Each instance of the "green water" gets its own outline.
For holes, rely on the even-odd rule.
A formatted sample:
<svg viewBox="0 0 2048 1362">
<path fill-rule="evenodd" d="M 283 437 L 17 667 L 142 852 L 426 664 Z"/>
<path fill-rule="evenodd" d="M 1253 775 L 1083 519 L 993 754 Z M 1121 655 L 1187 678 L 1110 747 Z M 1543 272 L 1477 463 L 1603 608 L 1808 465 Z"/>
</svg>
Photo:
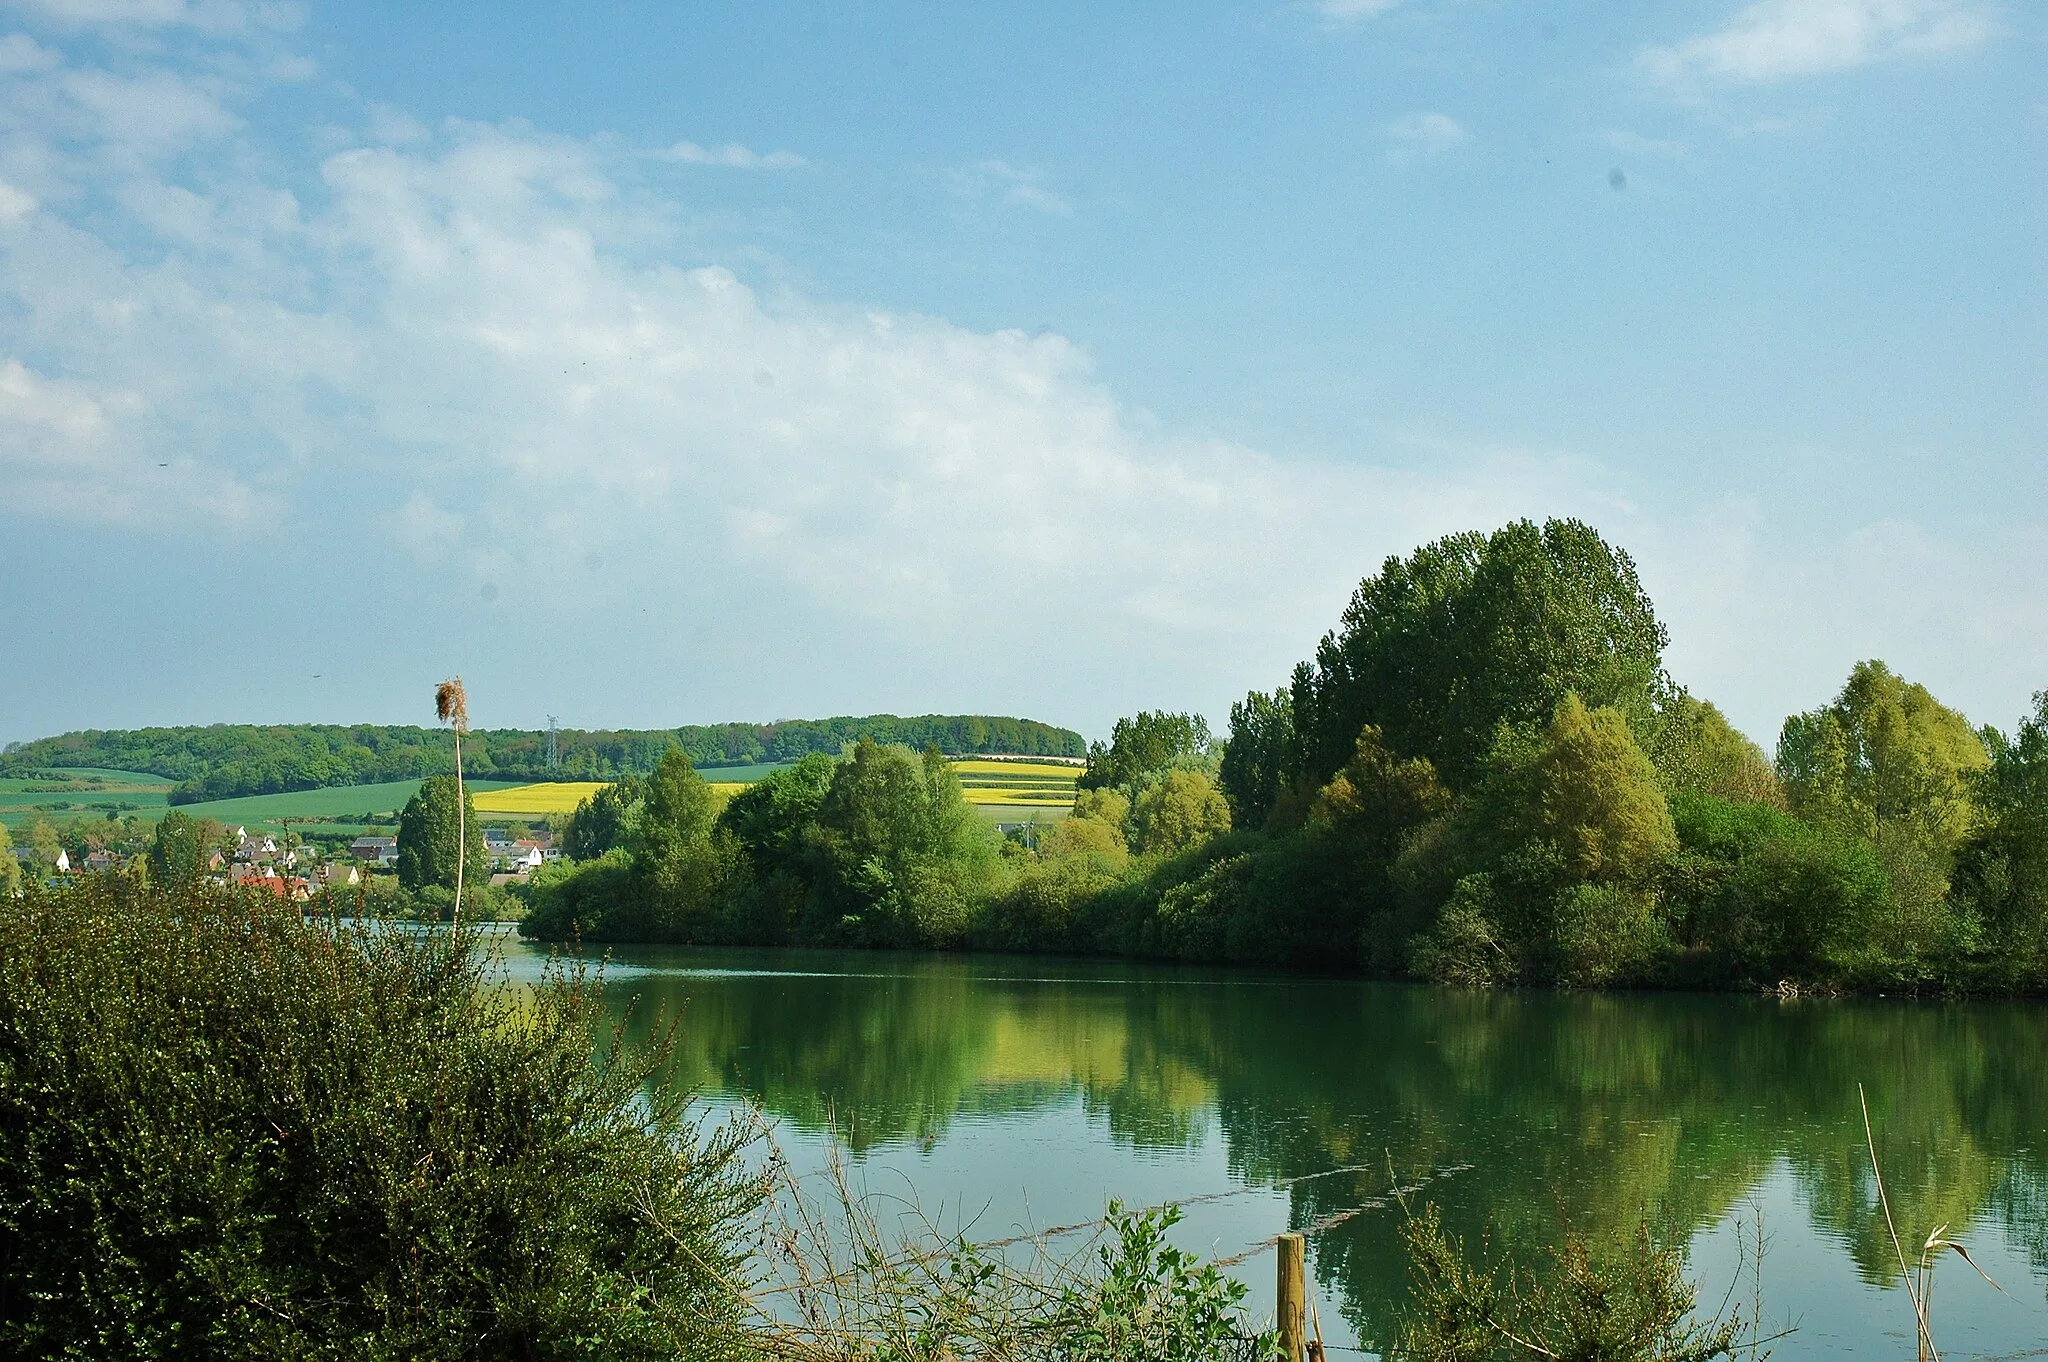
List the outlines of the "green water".
<svg viewBox="0 0 2048 1362">
<path fill-rule="evenodd" d="M 1933 1306 L 1937 1342 L 1948 1357 L 2048 1356 L 2048 1005 L 1768 1000 L 1725 996 L 1476 995 L 1409 986 L 1276 978 L 1103 962 L 642 948 L 615 951 L 606 991 L 613 1008 L 680 1017 L 680 1045 L 671 1077 L 717 1102 L 754 1101 L 779 1122 L 778 1139 L 798 1166 L 816 1166 L 836 1138 L 865 1182 L 985 1238 L 1096 1216 L 1111 1195 L 1134 1205 L 1196 1197 L 1180 1236 L 1192 1248 L 1232 1257 L 1284 1228 L 1308 1226 L 1323 1331 L 1334 1344 L 1382 1338 L 1404 1290 L 1396 1208 L 1351 1212 L 1399 1178 L 1436 1177 L 1418 1199 L 1438 1202 L 1453 1229 L 1525 1249 L 1550 1241 L 1563 1213 L 1599 1239 L 1629 1235 L 1644 1216 L 1658 1233 L 1686 1237 L 1707 1299 L 1719 1302 L 1736 1264 L 1737 1223 L 1761 1213 L 1766 1234 L 1765 1312 L 1800 1328 L 1776 1347 L 1779 1358 L 1913 1356 L 1910 1324 L 1864 1147 L 1856 1084 L 1865 1084 L 1901 1236 L 1945 1222 L 2010 1294 L 2001 1296 L 1955 1258 L 1941 1268 Z M 1235 1269 L 1269 1309 L 1272 1256 L 1256 1253 Z M 512 944 L 515 969 L 532 970 L 539 954 Z"/>
</svg>

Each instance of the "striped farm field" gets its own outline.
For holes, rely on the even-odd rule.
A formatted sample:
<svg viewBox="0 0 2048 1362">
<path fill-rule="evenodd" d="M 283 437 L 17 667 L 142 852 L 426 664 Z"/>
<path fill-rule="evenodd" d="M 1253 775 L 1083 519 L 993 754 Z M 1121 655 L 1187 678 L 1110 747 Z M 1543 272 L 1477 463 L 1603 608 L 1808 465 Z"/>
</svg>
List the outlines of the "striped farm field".
<svg viewBox="0 0 2048 1362">
<path fill-rule="evenodd" d="M 971 759 L 951 763 L 970 804 L 987 807 L 1011 806 L 1038 809 L 1062 809 L 1071 804 L 1081 767 L 1047 762 L 1020 762 Z M 603 782 L 545 782 L 511 786 L 473 796 L 478 814 L 502 817 L 536 817 L 573 812 L 577 805 L 603 787 Z M 702 772 L 721 806 L 748 785 L 776 768 L 765 766 L 754 768 L 707 768 Z"/>
<path fill-rule="evenodd" d="M 480 814 L 526 817 L 573 812 L 578 804 L 604 787 L 604 782 L 546 782 L 512 786 L 475 795 L 473 801 L 476 811 Z"/>
<path fill-rule="evenodd" d="M 966 802 L 973 805 L 1007 805 L 1023 807 L 1066 808 L 1073 803 L 1073 792 L 1022 790 L 1013 788 L 995 789 L 968 787 L 963 789 L 963 796 Z"/>
<path fill-rule="evenodd" d="M 1063 781 L 1071 785 L 1083 771 L 1082 766 L 1045 762 L 1002 761 L 981 759 L 966 759 L 952 762 L 953 770 L 963 778 L 993 778 L 997 779 L 1022 778 Z"/>
</svg>

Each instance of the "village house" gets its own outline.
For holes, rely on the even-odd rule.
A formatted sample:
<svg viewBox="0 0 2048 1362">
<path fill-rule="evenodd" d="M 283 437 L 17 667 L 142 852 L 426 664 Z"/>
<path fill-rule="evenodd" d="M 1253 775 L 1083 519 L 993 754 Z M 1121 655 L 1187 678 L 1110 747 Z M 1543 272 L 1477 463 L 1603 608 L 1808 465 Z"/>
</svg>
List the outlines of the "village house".
<svg viewBox="0 0 2048 1362">
<path fill-rule="evenodd" d="M 397 842 L 396 837 L 363 836 L 355 839 L 350 846 L 351 854 L 357 862 L 387 868 L 397 865 Z"/>
<path fill-rule="evenodd" d="M 113 869 L 121 865 L 121 859 L 112 852 L 104 850 L 94 850 L 87 853 L 84 863 L 84 868 L 89 873 Z"/>
</svg>

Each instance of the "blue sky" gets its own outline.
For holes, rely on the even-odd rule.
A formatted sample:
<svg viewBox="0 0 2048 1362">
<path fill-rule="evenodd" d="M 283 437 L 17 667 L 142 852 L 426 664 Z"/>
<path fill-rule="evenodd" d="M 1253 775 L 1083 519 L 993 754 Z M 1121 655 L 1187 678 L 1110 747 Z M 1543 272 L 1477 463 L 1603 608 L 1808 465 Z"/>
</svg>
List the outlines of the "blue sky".
<svg viewBox="0 0 2048 1362">
<path fill-rule="evenodd" d="M 425 720 L 432 681 L 462 671 L 482 724 L 648 725 L 882 710 L 1020 712 L 1096 732 L 1140 706 L 1206 710 L 1280 681 L 1381 559 L 1442 533 L 1546 514 L 1579 514 L 1633 552 L 1672 632 L 1671 669 L 1768 745 L 1784 713 L 1824 702 L 1858 658 L 1880 656 L 1981 721 L 2010 724 L 2048 679 L 2048 344 L 2048 15 L 1994 0 L 1788 0 L 1627 6 L 1440 0 L 1148 5 L 250 4 L 235 0 L 40 0 L 0 8 L 0 565 L 14 610 L 0 642 L 0 742 L 83 726 L 250 720 Z"/>
</svg>

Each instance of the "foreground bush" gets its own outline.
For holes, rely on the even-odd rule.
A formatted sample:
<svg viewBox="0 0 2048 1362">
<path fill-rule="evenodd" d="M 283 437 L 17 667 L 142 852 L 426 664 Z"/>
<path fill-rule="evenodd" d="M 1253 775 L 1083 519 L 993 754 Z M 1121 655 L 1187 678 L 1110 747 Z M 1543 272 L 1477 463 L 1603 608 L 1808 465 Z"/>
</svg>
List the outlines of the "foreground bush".
<svg viewBox="0 0 2048 1362">
<path fill-rule="evenodd" d="M 0 901 L 0 1353 L 12 1357 L 674 1358 L 735 1354 L 740 1305 L 729 1285 L 744 1264 L 738 1234 L 763 1190 L 738 1171 L 735 1139 L 699 1135 L 678 1100 L 642 1096 L 651 1057 L 612 1044 L 592 1062 L 594 998 L 570 976 L 530 989 L 492 988 L 474 939 L 308 922 L 267 895 L 201 888 L 173 895 L 98 877 L 72 888 Z"/>
</svg>

